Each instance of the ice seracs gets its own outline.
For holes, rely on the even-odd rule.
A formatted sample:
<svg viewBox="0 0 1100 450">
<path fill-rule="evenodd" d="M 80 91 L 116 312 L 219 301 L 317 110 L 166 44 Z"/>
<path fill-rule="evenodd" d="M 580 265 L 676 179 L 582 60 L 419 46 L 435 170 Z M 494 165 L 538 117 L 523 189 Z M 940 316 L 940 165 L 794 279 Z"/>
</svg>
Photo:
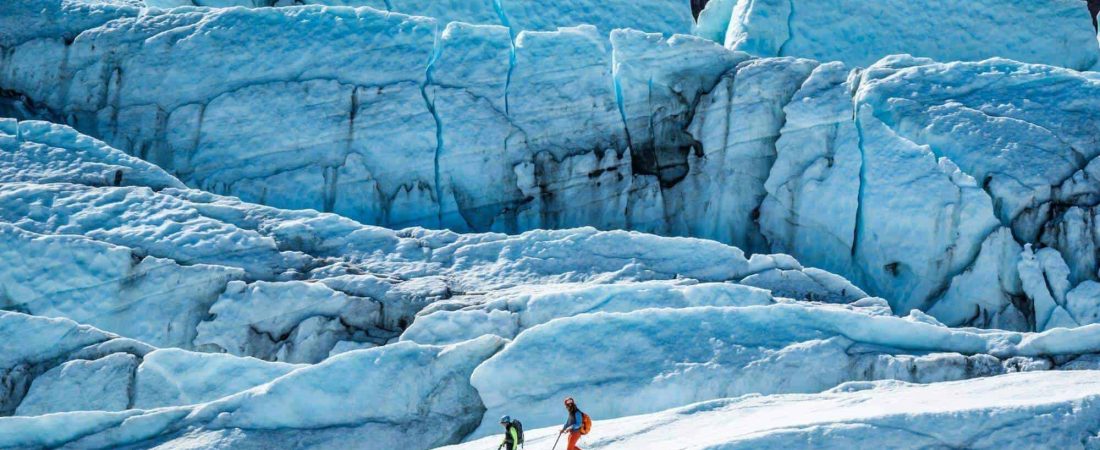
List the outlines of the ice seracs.
<svg viewBox="0 0 1100 450">
<path fill-rule="evenodd" d="M 1030 63 L 1050 64 L 1078 70 L 1090 70 L 1100 61 L 1100 52 L 1088 9 L 1078 0 L 1044 0 L 1025 2 L 1006 0 L 953 0 L 930 3 L 891 0 L 871 2 L 856 0 L 712 0 L 700 14 L 695 33 L 724 43 L 727 47 L 759 56 L 796 56 L 866 66 L 887 55 L 906 54 L 946 61 L 980 60 L 993 57 L 1002 57 Z"/>
<path fill-rule="evenodd" d="M 195 347 L 245 356 L 254 356 L 262 359 L 296 363 L 314 363 L 325 359 L 339 341 L 367 341 L 377 345 L 385 343 L 395 332 L 380 329 L 382 304 L 372 299 L 352 296 L 332 289 L 321 283 L 307 283 L 296 281 L 273 283 L 260 281 L 249 285 L 239 281 L 227 284 L 219 299 L 207 310 L 212 318 L 196 325 Z"/>
<path fill-rule="evenodd" d="M 791 57 L 757 59 L 701 38 L 582 26 L 516 32 L 503 26 L 453 23 L 362 8 L 192 8 L 145 10 L 105 3 L 44 10 L 67 26 L 5 36 L 0 84 L 10 91 L 12 114 L 54 117 L 167 169 L 191 186 L 279 207 L 311 208 L 378 225 L 443 227 L 462 232 L 520 232 L 533 229 L 590 226 L 716 239 L 754 253 L 786 252 L 813 266 L 844 276 L 870 294 L 888 299 L 899 314 L 922 308 L 949 325 L 973 325 L 1025 330 L 1036 324 L 1016 264 L 1026 243 L 1056 248 L 1071 271 L 1070 287 L 1096 280 L 1090 162 L 1096 157 L 1095 116 L 1087 106 L 1098 83 L 1089 73 L 1000 59 L 953 63 L 890 55 L 867 67 Z M 309 272 L 308 263 L 287 261 L 266 269 L 247 267 L 269 281 L 289 269 Z M 98 169 L 89 176 L 113 183 L 115 174 Z M 277 28 L 309 39 L 270 35 Z M 190 203 L 210 202 L 187 190 Z M 10 6 L 16 15 L 32 15 L 26 8 Z"/>
<path fill-rule="evenodd" d="M 604 32 L 619 28 L 631 28 L 670 34 L 688 34 L 694 25 L 690 3 L 685 0 L 604 0 L 596 8 L 586 0 L 563 0 L 552 2 L 533 0 L 144 0 L 144 5 L 159 8 L 172 8 L 182 6 L 233 7 L 231 6 L 257 7 L 309 5 L 368 7 L 382 11 L 434 18 L 443 23 L 456 22 L 507 27 L 513 35 L 525 30 L 540 31 L 552 31 L 558 28 L 587 24 L 598 27 Z M 133 0 L 132 4 L 140 4 L 141 0 Z"/>
<path fill-rule="evenodd" d="M 280 366 L 250 358 L 186 353 L 150 354 L 150 361 L 139 365 L 134 382 L 133 357 L 117 353 L 89 362 L 74 359 L 34 379 L 25 401 L 27 413 L 56 412 L 52 414 L 0 418 L 0 446 L 7 448 L 62 446 L 102 448 L 130 445 L 152 446 L 156 445 L 185 446 L 200 443 L 261 448 L 292 437 L 305 446 L 337 447 L 367 440 L 381 448 L 405 445 L 423 449 L 458 440 L 476 425 L 482 409 L 476 392 L 469 383 L 469 371 L 503 345 L 501 339 L 488 336 L 461 344 L 441 347 L 401 343 L 381 348 L 343 353 L 311 367 Z M 0 317 L 0 327 L 45 320 L 7 313 Z M 185 362 L 182 372 L 164 373 L 165 363 Z M 393 389 L 392 381 L 405 377 L 416 382 Z M 61 412 L 88 405 L 83 400 L 94 400 L 93 410 Z M 55 343 L 70 346 L 77 344 L 69 334 Z M 151 410 L 130 409 L 128 405 L 168 406 Z M 225 383 L 218 378 L 234 372 L 239 378 Z M 130 369 L 120 376 L 108 377 L 115 370 Z M 113 403 L 119 394 L 128 402 Z M 87 397 L 101 388 L 103 395 Z M 139 401 L 127 397 L 137 391 Z M 129 361 L 124 367 L 115 361 Z M 40 393 L 48 388 L 52 394 Z"/>
<path fill-rule="evenodd" d="M 566 394 L 622 399 L 588 406 L 600 418 L 649 413 L 694 402 L 748 394 L 815 393 L 845 382 L 896 379 L 918 382 L 956 380 L 1022 371 L 1095 367 L 1100 343 L 1094 327 L 1057 328 L 1042 334 L 951 328 L 919 310 L 898 318 L 886 300 L 872 297 L 842 277 L 807 266 L 785 254 L 753 254 L 713 241 L 588 228 L 533 231 L 517 235 L 458 233 L 417 228 L 395 231 L 368 226 L 331 214 L 271 208 L 155 181 L 168 175 L 62 126 L 33 122 L 27 126 L 73 137 L 51 143 L 55 151 L 20 151 L 0 188 L 3 246 L 25 264 L 5 267 L 3 279 L 6 307 L 23 311 L 0 314 L 0 331 L 35 339 L 10 343 L 3 362 L 3 395 L 2 446 L 232 445 L 261 447 L 294 436 L 307 446 L 340 446 L 368 435 L 382 446 L 402 444 L 426 448 L 488 433 L 491 419 L 507 411 L 536 426 L 552 424 L 554 405 Z M 1025 293 L 1080 317 L 1089 314 L 1088 285 L 1072 289 L 1069 267 L 1048 247 L 1018 265 Z M 98 177 L 55 177 L 92 172 L 110 161 L 129 164 L 131 181 L 150 180 L 151 186 L 101 185 Z M 571 365 L 576 355 L 602 354 L 585 360 L 584 384 Z M 58 259 L 28 257 L 43 250 L 68 256 Z M 61 171 L 19 171 L 25 167 L 67 167 Z M 95 323 L 106 331 L 73 322 L 69 318 Z M 156 290 L 168 284 L 187 289 Z M 100 151 L 81 153 L 90 143 Z"/>
</svg>

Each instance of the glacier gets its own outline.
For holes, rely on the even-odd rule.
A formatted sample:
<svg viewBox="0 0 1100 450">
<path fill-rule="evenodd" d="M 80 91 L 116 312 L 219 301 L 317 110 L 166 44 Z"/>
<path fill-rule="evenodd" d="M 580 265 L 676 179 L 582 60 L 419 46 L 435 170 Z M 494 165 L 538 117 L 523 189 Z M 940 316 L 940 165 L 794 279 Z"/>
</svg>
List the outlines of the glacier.
<svg viewBox="0 0 1100 450">
<path fill-rule="evenodd" d="M 1100 445 L 1093 423 L 1100 359 L 1100 211 L 1100 75 L 1093 3 L 1076 0 L 899 2 L 731 0 L 560 1 L 494 0 L 27 0 L 0 4 L 0 258 L 0 437 L 0 448 L 486 448 L 498 443 L 502 414 L 523 420 L 533 447 L 552 445 L 563 397 L 572 396 L 597 423 L 584 448 L 958 447 L 1091 448 Z"/>
<path fill-rule="evenodd" d="M 24 294 L 8 287 L 49 285 L 52 291 L 31 290 L 0 319 L 4 335 L 28 337 L 4 343 L 2 406 L 11 417 L 0 417 L 0 447 L 206 447 L 261 448 L 290 440 L 298 447 L 333 447 L 365 442 L 374 449 L 400 445 L 427 448 L 491 433 L 496 415 L 515 414 L 535 428 L 556 423 L 555 404 L 561 396 L 622 399 L 588 409 L 602 419 L 652 414 L 697 402 L 749 395 L 819 395 L 845 383 L 884 380 L 924 383 L 964 380 L 1024 372 L 1100 368 L 1100 325 L 1031 333 L 948 327 L 918 310 L 899 318 L 885 299 L 872 297 L 840 276 L 805 266 L 786 254 L 752 254 L 712 241 L 587 228 L 505 234 L 461 234 L 417 228 L 395 231 L 359 224 L 331 213 L 281 210 L 178 186 L 167 173 L 60 124 L 5 120 L 11 141 L 36 148 L 39 158 L 12 158 L 4 180 L 5 246 L 53 245 L 50 249 L 13 253 L 26 262 L 4 268 L 5 297 Z M 105 167 L 127 167 L 128 186 L 95 176 Z M 134 282 L 177 286 L 169 292 L 128 291 Z M 600 353 L 579 373 L 568 364 L 574 354 Z M 67 167 L 68 178 L 22 168 Z M 137 269 L 148 261 L 159 263 L 155 276 Z M 1067 271 L 1044 274 L 1046 257 L 1036 257 L 1040 278 Z M 59 270 L 53 251 L 70 255 Z M 194 276 L 202 283 L 181 283 Z"/>
<path fill-rule="evenodd" d="M 10 115 L 62 121 L 161 167 L 192 187 L 282 208 L 311 208 L 386 227 L 425 226 L 464 232 L 506 232 L 587 226 L 714 239 L 753 252 L 779 252 L 848 278 L 869 293 L 887 298 L 900 313 L 921 308 L 947 324 L 1040 330 L 1021 284 L 1015 262 L 1030 242 L 1055 247 L 1072 270 L 1071 285 L 1097 280 L 1093 238 L 1089 163 L 1096 157 L 1095 115 L 1087 105 L 1098 83 L 1091 73 L 1003 60 L 951 63 L 893 55 L 866 67 L 807 59 L 754 57 L 701 38 L 586 26 L 516 32 L 500 25 L 467 24 L 360 8 L 331 7 L 142 9 L 132 4 L 34 0 L 56 6 L 41 11 L 12 6 L 12 16 L 53 23 L 51 29 L 4 35 L 0 74 Z M 896 227 L 895 213 L 930 219 Z M 920 182 L 921 188 L 898 191 L 896 186 Z"/>
<path fill-rule="evenodd" d="M 979 60 L 996 57 L 1084 70 L 1095 68 L 1100 59 L 1096 44 L 1096 30 L 1089 27 L 1090 12 L 1079 0 L 1040 0 L 1024 2 L 997 0 L 918 2 L 891 0 L 871 2 L 852 0 L 712 0 L 700 14 L 694 33 L 722 43 L 727 47 L 760 56 L 798 56 L 865 66 L 873 63 L 884 55 L 905 54 L 942 60 Z"/>
<path fill-rule="evenodd" d="M 560 26 L 590 24 L 606 31 L 618 28 L 631 28 L 671 34 L 689 34 L 695 25 L 689 0 L 604 0 L 595 7 L 585 0 L 563 0 L 551 2 L 532 0 L 143 0 L 132 0 L 133 5 L 168 9 L 183 6 L 222 7 L 246 7 L 250 8 L 307 5 L 367 7 L 381 11 L 433 18 L 445 24 L 451 22 L 482 25 L 496 25 L 508 28 L 514 34 L 524 30 L 541 31 L 553 31 Z"/>
</svg>

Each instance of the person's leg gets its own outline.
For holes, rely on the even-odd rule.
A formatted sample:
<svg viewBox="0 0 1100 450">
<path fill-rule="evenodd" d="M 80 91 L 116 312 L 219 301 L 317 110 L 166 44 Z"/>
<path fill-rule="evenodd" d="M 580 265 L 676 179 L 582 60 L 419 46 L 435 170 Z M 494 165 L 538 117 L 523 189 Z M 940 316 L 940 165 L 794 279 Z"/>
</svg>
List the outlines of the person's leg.
<svg viewBox="0 0 1100 450">
<path fill-rule="evenodd" d="M 568 445 L 567 450 L 582 450 L 577 446 L 577 442 L 580 440 L 581 435 L 579 431 L 570 431 L 569 434 Z"/>
</svg>

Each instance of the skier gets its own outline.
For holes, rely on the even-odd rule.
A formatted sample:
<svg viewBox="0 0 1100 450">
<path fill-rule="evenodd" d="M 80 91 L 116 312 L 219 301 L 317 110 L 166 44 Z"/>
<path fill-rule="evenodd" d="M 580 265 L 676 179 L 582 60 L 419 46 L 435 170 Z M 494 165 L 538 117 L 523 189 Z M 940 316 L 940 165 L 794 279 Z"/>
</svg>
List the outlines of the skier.
<svg viewBox="0 0 1100 450">
<path fill-rule="evenodd" d="M 568 397 L 564 400 L 564 404 L 569 414 L 568 419 L 559 434 L 569 432 L 568 443 L 566 450 L 582 450 L 576 445 L 582 435 L 587 434 L 591 426 L 591 419 L 577 407 L 572 397 Z"/>
<path fill-rule="evenodd" d="M 517 421 L 513 422 L 510 416 L 506 415 L 500 418 L 500 423 L 505 429 L 505 434 L 503 442 L 498 446 L 498 450 L 518 450 L 522 441 L 522 430 Z"/>
</svg>

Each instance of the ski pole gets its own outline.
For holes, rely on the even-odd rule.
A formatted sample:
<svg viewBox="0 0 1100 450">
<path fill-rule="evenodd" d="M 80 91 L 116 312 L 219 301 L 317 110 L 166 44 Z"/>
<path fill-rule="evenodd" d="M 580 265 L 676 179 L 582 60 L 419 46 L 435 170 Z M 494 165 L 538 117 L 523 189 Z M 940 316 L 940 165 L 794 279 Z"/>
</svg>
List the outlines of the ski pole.
<svg viewBox="0 0 1100 450">
<path fill-rule="evenodd" d="M 552 449 L 552 450 L 556 450 L 556 446 L 558 442 L 560 439 L 562 433 L 559 433 L 559 434 L 556 440 L 555 441 L 554 445 Z"/>
</svg>

